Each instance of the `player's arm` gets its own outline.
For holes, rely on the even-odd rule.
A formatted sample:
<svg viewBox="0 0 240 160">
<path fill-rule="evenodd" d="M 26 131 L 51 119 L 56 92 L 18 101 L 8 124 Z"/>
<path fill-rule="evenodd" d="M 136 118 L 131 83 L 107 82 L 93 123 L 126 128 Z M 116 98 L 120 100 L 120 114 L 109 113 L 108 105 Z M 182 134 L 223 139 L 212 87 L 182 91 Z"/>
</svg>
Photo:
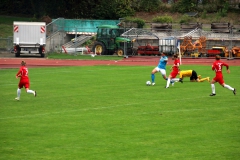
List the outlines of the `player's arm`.
<svg viewBox="0 0 240 160">
<path fill-rule="evenodd" d="M 17 78 L 21 77 L 22 73 L 21 75 L 21 70 L 19 70 L 16 75 L 16 79 L 19 79 Z"/>
<path fill-rule="evenodd" d="M 227 73 L 230 73 L 229 66 L 228 64 L 224 63 L 222 64 L 226 67 Z"/>
<path fill-rule="evenodd" d="M 214 63 L 212 66 L 212 70 L 215 70 Z"/>
</svg>

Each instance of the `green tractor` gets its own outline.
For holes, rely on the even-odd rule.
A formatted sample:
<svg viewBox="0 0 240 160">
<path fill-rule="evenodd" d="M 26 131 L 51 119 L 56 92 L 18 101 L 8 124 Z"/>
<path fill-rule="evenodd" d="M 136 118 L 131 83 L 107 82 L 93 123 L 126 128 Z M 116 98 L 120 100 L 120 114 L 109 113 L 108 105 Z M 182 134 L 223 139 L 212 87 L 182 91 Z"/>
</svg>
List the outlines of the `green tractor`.
<svg viewBox="0 0 240 160">
<path fill-rule="evenodd" d="M 96 41 L 93 46 L 92 51 L 99 55 L 112 55 L 116 53 L 118 56 L 133 55 L 133 45 L 134 39 L 132 42 L 130 39 L 123 37 L 121 37 L 121 34 L 124 33 L 124 29 L 123 28 L 119 28 L 119 26 L 115 25 L 102 25 L 97 27 L 98 29 L 96 39 Z M 126 51 L 126 54 L 123 52 Z"/>
</svg>

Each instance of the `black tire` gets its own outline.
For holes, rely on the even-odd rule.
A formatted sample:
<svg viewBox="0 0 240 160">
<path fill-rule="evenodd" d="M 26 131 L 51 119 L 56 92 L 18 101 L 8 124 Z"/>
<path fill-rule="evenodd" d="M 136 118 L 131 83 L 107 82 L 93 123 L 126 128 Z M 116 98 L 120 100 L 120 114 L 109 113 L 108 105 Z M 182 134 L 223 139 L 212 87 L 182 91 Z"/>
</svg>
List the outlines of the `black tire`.
<svg viewBox="0 0 240 160">
<path fill-rule="evenodd" d="M 17 53 L 16 51 L 15 56 L 16 57 L 20 57 L 20 53 L 21 49 L 19 46 L 16 46 Z"/>
<path fill-rule="evenodd" d="M 46 54 L 42 53 L 43 47 L 41 45 L 38 49 L 39 53 L 41 57 L 44 57 L 45 55 Z"/>
<path fill-rule="evenodd" d="M 119 48 L 119 50 L 118 48 L 116 52 L 118 56 L 123 56 L 124 54 L 124 50 L 121 48 Z"/>
<path fill-rule="evenodd" d="M 20 53 L 15 53 L 15 57 L 20 57 Z"/>
<path fill-rule="evenodd" d="M 93 45 L 92 51 L 95 52 L 96 50 L 96 54 L 99 55 L 106 55 L 106 49 L 105 45 L 101 42 L 95 42 L 94 47 Z"/>
</svg>

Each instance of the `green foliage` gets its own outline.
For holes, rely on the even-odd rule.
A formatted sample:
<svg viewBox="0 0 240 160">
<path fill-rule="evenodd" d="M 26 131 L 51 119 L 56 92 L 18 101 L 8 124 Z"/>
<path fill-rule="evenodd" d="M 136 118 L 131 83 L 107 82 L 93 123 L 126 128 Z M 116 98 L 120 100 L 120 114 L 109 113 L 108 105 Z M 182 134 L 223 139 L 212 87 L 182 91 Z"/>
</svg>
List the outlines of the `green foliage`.
<svg viewBox="0 0 240 160">
<path fill-rule="evenodd" d="M 134 18 L 132 22 L 133 22 L 138 24 L 138 28 L 143 28 L 144 24 L 145 26 L 145 21 L 143 19 L 139 18 Z"/>
<path fill-rule="evenodd" d="M 189 12 L 196 11 L 196 7 L 197 7 L 195 3 L 197 1 L 193 0 L 180 0 L 182 1 L 178 1 L 172 5 L 171 9 L 173 12 L 177 12 L 184 13 Z"/>
<path fill-rule="evenodd" d="M 217 15 L 221 17 L 225 17 L 227 14 L 227 10 L 226 9 L 222 9 L 218 11 L 217 14 Z"/>
<path fill-rule="evenodd" d="M 13 21 L 31 21 L 31 17 L 22 17 L 8 16 L 4 16 L 0 15 L 0 24 L 13 25 Z"/>
<path fill-rule="evenodd" d="M 139 18 L 125 17 L 124 20 L 125 22 L 129 22 L 136 23 L 138 26 L 138 28 L 143 28 L 143 27 L 145 24 L 145 20 L 144 20 L 140 18 Z"/>
<path fill-rule="evenodd" d="M 217 4 L 208 4 L 204 5 L 203 9 L 206 10 L 207 13 L 213 13 L 217 11 Z"/>
<path fill-rule="evenodd" d="M 141 0 L 139 3 L 140 6 L 139 7 L 141 11 L 149 12 L 153 12 L 158 11 L 161 4 L 161 0 Z"/>
<path fill-rule="evenodd" d="M 216 83 L 216 97 L 210 97 L 211 89 L 209 82 L 189 82 L 189 78 L 185 78 L 183 84 L 177 83 L 172 87 L 164 89 L 166 82 L 160 74 L 156 74 L 156 86 L 146 86 L 145 82 L 150 79 L 150 73 L 154 66 L 130 66 L 100 65 L 96 66 L 28 68 L 31 81 L 30 89 L 39 91 L 37 97 L 26 93 L 23 88 L 20 101 L 14 101 L 18 82 L 14 76 L 18 70 L 17 68 L 5 69 L 0 69 L 1 104 L 0 111 L 0 160 L 36 160 L 40 159 L 49 160 L 76 160 L 80 159 L 91 160 L 106 160 L 110 159 L 127 160 L 193 160 L 197 159 L 216 160 L 239 160 L 240 132 L 240 116 L 239 95 L 234 96 L 232 92 Z M 225 74 L 224 78 L 227 84 L 240 89 L 239 77 L 240 73 L 239 67 L 231 66 L 231 74 Z M 193 69 L 203 76 L 214 76 L 210 66 L 182 65 L 181 70 Z M 167 71 L 171 68 L 169 64 Z"/>
<path fill-rule="evenodd" d="M 166 16 L 158 16 L 152 19 L 152 22 L 157 23 L 172 23 L 173 22 L 173 18 L 170 16 L 164 15 Z"/>
<path fill-rule="evenodd" d="M 204 10 L 201 15 L 202 20 L 203 19 L 206 19 L 207 17 L 207 12 L 208 11 Z"/>
<path fill-rule="evenodd" d="M 218 14 L 219 16 L 224 17 L 227 15 L 229 7 L 229 4 L 228 3 L 224 3 L 223 6 L 223 8 L 219 9 Z"/>
<path fill-rule="evenodd" d="M 186 24 L 192 21 L 194 19 L 186 14 L 185 14 L 181 16 L 179 23 L 186 23 Z"/>
</svg>

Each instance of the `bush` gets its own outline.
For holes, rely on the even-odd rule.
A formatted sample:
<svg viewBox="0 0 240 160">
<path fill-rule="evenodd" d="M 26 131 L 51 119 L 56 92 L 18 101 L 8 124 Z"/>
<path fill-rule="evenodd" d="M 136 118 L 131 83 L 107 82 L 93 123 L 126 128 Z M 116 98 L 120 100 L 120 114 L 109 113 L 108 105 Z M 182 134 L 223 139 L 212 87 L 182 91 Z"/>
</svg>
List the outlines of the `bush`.
<svg viewBox="0 0 240 160">
<path fill-rule="evenodd" d="M 208 11 L 204 10 L 201 16 L 202 19 L 206 19 L 207 18 L 207 14 L 206 16 L 207 12 Z"/>
<path fill-rule="evenodd" d="M 139 3 L 140 8 L 139 6 L 140 11 L 150 12 L 154 12 L 158 11 L 161 4 L 161 1 L 157 0 L 141 0 Z"/>
<path fill-rule="evenodd" d="M 212 13 L 217 12 L 217 4 L 208 4 L 204 5 L 203 9 L 206 10 L 207 13 Z"/>
<path fill-rule="evenodd" d="M 152 22 L 159 23 L 172 23 L 173 22 L 173 18 L 170 16 L 164 15 L 166 16 L 158 16 L 152 19 Z"/>
<path fill-rule="evenodd" d="M 140 18 L 135 18 L 128 17 L 124 18 L 125 23 L 126 22 L 130 22 L 135 23 L 138 25 L 138 28 L 143 28 L 144 24 L 145 26 L 145 21 L 144 20 Z"/>
<path fill-rule="evenodd" d="M 133 21 L 133 22 L 138 24 L 138 28 L 143 28 L 144 24 L 145 26 L 145 21 L 142 19 L 138 18 L 134 18 Z"/>
<path fill-rule="evenodd" d="M 194 18 L 187 16 L 189 15 L 183 14 L 185 15 L 181 16 L 179 23 L 186 23 L 186 24 L 192 21 L 193 19 Z"/>
</svg>

